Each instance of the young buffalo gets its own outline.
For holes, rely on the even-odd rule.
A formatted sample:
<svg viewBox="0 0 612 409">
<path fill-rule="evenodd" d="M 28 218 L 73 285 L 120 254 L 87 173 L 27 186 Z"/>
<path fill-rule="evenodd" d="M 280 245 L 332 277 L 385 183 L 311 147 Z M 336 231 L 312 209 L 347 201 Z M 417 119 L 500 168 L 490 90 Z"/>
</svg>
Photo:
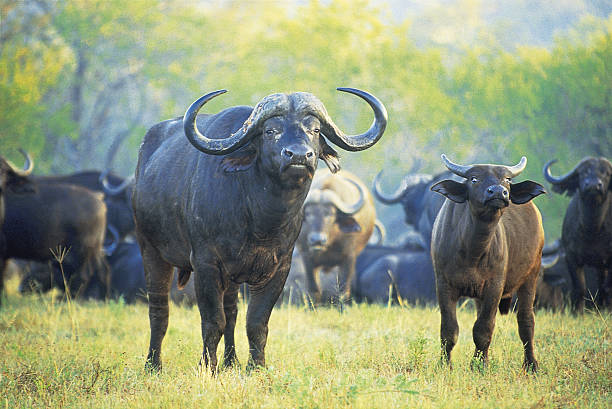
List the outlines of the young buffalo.
<svg viewBox="0 0 612 409">
<path fill-rule="evenodd" d="M 544 236 L 540 213 L 530 200 L 545 192 L 543 186 L 531 181 L 512 183 L 512 179 L 520 174 L 526 166 L 526 158 L 522 157 L 520 163 L 512 167 L 497 165 L 476 165 L 464 166 L 452 163 L 443 153 L 442 160 L 450 171 L 466 179 L 463 183 L 451 180 L 444 180 L 433 185 L 431 189 L 447 197 L 434 223 L 431 246 L 431 253 L 436 279 L 436 287 L 441 316 L 442 359 L 450 364 L 450 356 L 458 335 L 456 304 L 461 296 L 476 298 L 478 313 L 473 329 L 473 337 L 476 347 L 475 356 L 486 365 L 497 309 L 505 309 L 513 294 L 518 291 L 518 308 L 517 317 L 520 337 L 524 347 L 524 368 L 536 371 L 537 365 L 533 350 L 534 319 L 533 306 L 540 265 Z"/>
</svg>

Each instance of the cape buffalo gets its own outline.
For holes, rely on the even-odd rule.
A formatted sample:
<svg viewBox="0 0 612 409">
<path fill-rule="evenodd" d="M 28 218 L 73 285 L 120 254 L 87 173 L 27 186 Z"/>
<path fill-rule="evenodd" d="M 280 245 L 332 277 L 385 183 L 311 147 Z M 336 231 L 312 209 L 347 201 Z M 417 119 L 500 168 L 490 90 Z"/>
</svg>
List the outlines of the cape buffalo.
<svg viewBox="0 0 612 409">
<path fill-rule="evenodd" d="M 312 302 L 316 304 L 321 302 L 321 291 L 318 281 L 320 272 L 327 272 L 338 266 L 338 294 L 332 297 L 332 301 L 349 301 L 351 281 L 354 275 L 356 257 L 365 247 L 374 229 L 376 214 L 372 197 L 363 183 L 354 175 L 346 171 L 340 171 L 333 174 L 327 169 L 321 169 L 316 172 L 308 195 L 304 204 L 304 219 L 297 244 L 305 266 L 307 289 Z"/>
<path fill-rule="evenodd" d="M 104 285 L 102 289 L 102 297 L 108 292 L 109 280 L 108 269 L 104 264 L 103 244 L 106 222 L 106 207 L 102 199 L 102 195 L 79 186 L 59 183 L 44 184 L 32 179 L 31 184 L 34 192 L 19 194 L 5 191 L 5 219 L 2 232 L 6 242 L 2 259 L 15 258 L 43 262 L 56 260 L 61 261 L 61 268 L 54 268 L 53 283 L 64 291 L 66 282 L 72 296 L 85 296 L 84 291 L 95 273 Z"/>
<path fill-rule="evenodd" d="M 436 194 L 430 190 L 430 187 L 439 181 L 450 178 L 456 178 L 452 173 L 447 171 L 439 173 L 435 175 L 409 173 L 403 178 L 401 183 L 394 193 L 390 194 L 384 194 L 380 185 L 381 171 L 375 178 L 373 182 L 373 191 L 374 197 L 382 203 L 389 205 L 396 204 L 401 204 L 404 210 L 406 223 L 413 226 L 422 235 L 428 249 L 430 244 L 433 225 L 436 217 L 444 201 L 444 197 Z"/>
<path fill-rule="evenodd" d="M 363 270 L 357 270 L 354 286 L 354 291 L 356 298 L 370 302 L 388 302 L 390 296 L 393 302 L 400 300 L 413 303 L 420 301 L 424 302 L 435 301 L 435 282 L 429 252 L 424 249 L 417 250 L 401 249 L 394 250 L 376 259 Z"/>
<path fill-rule="evenodd" d="M 4 158 L 0 156 L 0 304 L 1 306 L 4 286 L 4 278 L 7 258 L 7 238 L 2 229 L 5 219 L 6 210 L 5 197 L 8 191 L 17 194 L 22 194 L 31 191 L 33 188 L 28 176 L 32 172 L 33 164 L 28 155 L 22 150 L 19 151 L 26 157 L 26 162 L 22 171 L 18 169 Z"/>
<path fill-rule="evenodd" d="M 133 233 L 135 228 L 131 206 L 131 199 L 133 180 L 132 178 L 124 179 L 114 174 L 107 171 L 102 172 L 94 170 L 88 170 L 70 174 L 62 175 L 34 176 L 34 179 L 43 184 L 50 183 L 54 183 L 71 184 L 81 186 L 93 191 L 104 193 L 104 199 L 107 209 L 107 222 L 116 228 L 120 237 L 123 238 L 127 235 Z"/>
<path fill-rule="evenodd" d="M 227 91 L 216 91 L 205 95 L 192 104 L 183 117 L 165 121 L 153 126 L 147 133 L 141 146 L 136 170 L 133 203 L 137 238 L 140 245 L 146 276 L 151 334 L 146 366 L 153 369 L 161 369 L 161 345 L 168 326 L 168 299 L 174 266 L 179 269 L 179 286 L 185 285 L 192 270 L 195 275 L 195 290 L 201 318 L 203 345 L 202 362 L 215 372 L 217 365 L 216 349 L 222 335 L 225 342 L 224 365 L 237 364 L 234 342 L 234 332 L 237 310 L 237 296 L 240 283 L 248 282 L 250 294 L 246 323 L 250 354 L 248 368 L 265 365 L 265 348 L 271 311 L 281 293 L 290 267 L 292 251 L 302 223 L 304 203 L 319 159 L 323 160 L 333 173 L 339 170 L 339 157 L 325 139 L 346 150 L 359 151 L 374 145 L 383 134 L 387 121 L 386 109 L 378 99 L 366 92 L 350 88 L 338 88 L 366 100 L 376 116 L 370 128 L 363 134 L 348 137 L 334 123 L 320 100 L 310 93 L 272 94 L 262 99 L 255 107 L 239 106 L 226 109 L 214 115 L 196 115 L 205 102 Z"/>
<path fill-rule="evenodd" d="M 612 163 L 606 158 L 585 157 L 571 171 L 560 177 L 553 177 L 550 171 L 550 166 L 557 161 L 552 159 L 545 165 L 543 170 L 546 180 L 551 183 L 553 191 L 560 194 L 565 193 L 572 198 L 566 211 L 563 223 L 561 240 L 565 253 L 565 258 L 572 282 L 574 310 L 581 313 L 584 308 L 586 293 L 586 286 L 584 270 L 584 266 L 591 266 L 599 270 L 599 288 L 596 295 L 596 302 L 600 305 L 609 305 L 612 292 L 611 284 L 612 280 L 609 276 L 612 263 Z"/>
<path fill-rule="evenodd" d="M 442 159 L 447 168 L 453 173 L 466 179 L 463 183 L 448 179 L 437 183 L 430 188 L 447 197 L 434 223 L 431 246 L 431 254 L 435 272 L 437 296 L 441 314 L 442 359 L 450 364 L 451 351 L 457 341 L 458 329 L 456 314 L 456 305 L 460 296 L 476 298 L 478 310 L 477 319 L 473 328 L 473 337 L 476 347 L 475 356 L 486 366 L 498 306 L 506 310 L 513 294 L 518 291 L 518 305 L 517 318 L 520 338 L 524 346 L 524 367 L 536 371 L 537 365 L 533 350 L 534 317 L 533 306 L 544 241 L 544 235 L 540 213 L 531 200 L 545 191 L 541 185 L 531 181 L 512 183 L 512 179 L 523 171 L 527 162 L 524 156 L 516 166 L 486 165 L 476 165 L 464 166 L 453 163 L 443 154 Z"/>
</svg>

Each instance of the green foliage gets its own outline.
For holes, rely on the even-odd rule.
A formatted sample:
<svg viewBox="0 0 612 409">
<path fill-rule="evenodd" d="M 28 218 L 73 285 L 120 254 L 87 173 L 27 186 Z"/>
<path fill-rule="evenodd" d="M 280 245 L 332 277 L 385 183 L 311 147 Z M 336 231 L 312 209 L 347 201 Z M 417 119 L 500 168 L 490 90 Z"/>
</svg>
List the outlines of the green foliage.
<svg viewBox="0 0 612 409">
<path fill-rule="evenodd" d="M 587 17 L 559 36 L 550 49 L 508 42 L 504 34 L 513 30 L 512 24 L 488 28 L 481 3 L 469 0 L 456 2 L 452 7 L 431 6 L 422 16 L 424 20 L 400 21 L 383 3 L 372 0 L 309 1 L 298 4 L 266 1 L 265 5 L 232 1 L 219 3 L 170 1 L 77 0 L 73 1 L 40 1 L 40 9 L 26 2 L 9 2 L 0 10 L 6 18 L 0 52 L 0 131 L 5 155 L 13 157 L 19 145 L 34 153 L 39 172 L 64 172 L 85 167 L 103 167 L 114 162 L 122 174 L 132 173 L 144 131 L 153 123 L 183 114 L 188 104 L 207 91 L 224 88 L 230 91 L 210 103 L 205 112 L 216 112 L 231 105 L 252 104 L 272 92 L 310 91 L 321 99 L 336 122 L 346 133 L 361 133 L 372 121 L 370 109 L 355 97 L 335 91 L 338 86 L 358 87 L 372 92 L 386 104 L 390 120 L 385 137 L 373 148 L 357 154 L 343 153 L 342 165 L 368 181 L 382 168 L 391 168 L 386 177 L 393 184 L 418 160 L 422 164 L 420 172 L 441 172 L 439 156 L 443 151 L 456 161 L 514 163 L 524 154 L 530 159 L 524 177 L 542 181 L 541 167 L 549 158 L 559 158 L 559 172 L 565 171 L 586 155 L 612 156 L 612 41 L 612 20 Z M 557 236 L 566 198 L 555 197 L 549 200 L 538 199 L 550 237 Z M 578 6 L 565 5 L 552 18 L 562 26 Z M 550 8 L 546 0 L 533 7 L 541 13 Z M 431 41 L 422 40 L 430 20 Z M 28 19 L 13 17 L 19 11 Z"/>
</svg>

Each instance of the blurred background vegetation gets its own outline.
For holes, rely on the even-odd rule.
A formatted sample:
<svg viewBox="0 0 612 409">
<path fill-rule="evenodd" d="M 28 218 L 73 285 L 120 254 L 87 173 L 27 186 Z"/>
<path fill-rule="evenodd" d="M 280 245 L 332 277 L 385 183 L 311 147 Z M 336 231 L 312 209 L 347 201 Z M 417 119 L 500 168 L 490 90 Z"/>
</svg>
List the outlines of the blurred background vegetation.
<svg viewBox="0 0 612 409">
<path fill-rule="evenodd" d="M 439 157 L 443 151 L 455 162 L 515 164 L 523 154 L 530 160 L 522 177 L 542 182 L 542 167 L 548 159 L 559 158 L 552 171 L 557 175 L 568 171 L 586 155 L 612 157 L 612 0 L 518 0 L 514 1 L 442 0 L 217 1 L 153 0 L 0 0 L 0 154 L 20 164 L 18 146 L 32 152 L 38 173 L 68 173 L 76 170 L 108 167 L 125 177 L 134 171 L 139 145 L 146 130 L 158 121 L 182 115 L 190 103 L 204 93 L 225 87 L 229 92 L 210 103 L 205 112 L 215 112 L 232 105 L 253 105 L 272 92 L 309 91 L 320 97 L 337 123 L 347 132 L 362 132 L 373 120 L 368 106 L 354 97 L 334 90 L 339 86 L 362 88 L 378 96 L 388 107 L 390 121 L 384 138 L 372 149 L 359 153 L 341 152 L 343 167 L 361 176 L 368 185 L 383 167 L 385 191 L 391 191 L 416 163 L 423 174 L 443 171 Z M 557 237 L 568 198 L 552 194 L 536 200 L 544 216 L 547 242 Z M 387 226 L 403 226 L 401 208 L 376 205 Z"/>
</svg>

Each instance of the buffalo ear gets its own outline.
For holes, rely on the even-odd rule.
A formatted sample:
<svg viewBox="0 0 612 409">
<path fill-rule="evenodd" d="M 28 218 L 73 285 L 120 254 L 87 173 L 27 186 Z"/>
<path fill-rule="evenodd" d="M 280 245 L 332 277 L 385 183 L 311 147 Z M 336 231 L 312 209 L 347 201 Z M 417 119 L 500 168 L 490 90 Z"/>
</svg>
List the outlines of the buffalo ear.
<svg viewBox="0 0 612 409">
<path fill-rule="evenodd" d="M 339 217 L 338 222 L 340 229 L 343 233 L 356 233 L 362 231 L 361 227 L 355 218 L 347 215 L 343 215 Z"/>
<path fill-rule="evenodd" d="M 335 173 L 340 169 L 339 154 L 325 141 L 324 137 L 320 136 L 320 146 L 321 150 L 320 159 L 324 161 L 328 167 L 331 173 Z"/>
<path fill-rule="evenodd" d="M 466 185 L 453 180 L 443 180 L 431 186 L 430 190 L 442 194 L 450 200 L 457 203 L 462 203 L 468 200 L 468 191 Z"/>
<path fill-rule="evenodd" d="M 515 204 L 523 204 L 528 202 L 539 195 L 546 193 L 546 192 L 543 186 L 535 182 L 527 180 L 516 184 L 512 183 L 510 185 L 510 197 L 511 201 Z"/>
<path fill-rule="evenodd" d="M 230 173 L 244 171 L 252 167 L 255 162 L 257 155 L 257 150 L 252 145 L 248 145 L 240 149 L 225 156 L 221 162 L 221 166 L 225 173 Z"/>
</svg>

